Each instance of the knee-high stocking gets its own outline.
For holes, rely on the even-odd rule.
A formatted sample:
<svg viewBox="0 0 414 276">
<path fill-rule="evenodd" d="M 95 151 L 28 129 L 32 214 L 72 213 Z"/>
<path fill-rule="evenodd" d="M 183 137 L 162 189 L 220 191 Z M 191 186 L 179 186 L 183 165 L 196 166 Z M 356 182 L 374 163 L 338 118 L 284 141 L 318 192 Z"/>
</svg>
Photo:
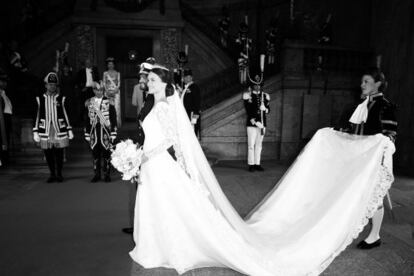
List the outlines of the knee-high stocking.
<svg viewBox="0 0 414 276">
<path fill-rule="evenodd" d="M 366 237 L 365 242 L 369 243 L 373 243 L 374 242 L 380 238 L 380 236 L 379 234 L 383 219 L 384 215 L 384 208 L 382 207 L 379 209 L 378 209 L 372 218 L 372 226 L 371 231 L 367 238 Z"/>
<path fill-rule="evenodd" d="M 44 154 L 50 171 L 50 175 L 53 176 L 55 176 L 55 160 L 53 152 L 53 147 L 52 149 L 48 149 L 44 150 Z"/>
<path fill-rule="evenodd" d="M 55 148 L 52 150 L 54 150 L 56 162 L 56 170 L 57 176 L 62 176 L 63 158 L 63 149 L 61 148 Z"/>
</svg>

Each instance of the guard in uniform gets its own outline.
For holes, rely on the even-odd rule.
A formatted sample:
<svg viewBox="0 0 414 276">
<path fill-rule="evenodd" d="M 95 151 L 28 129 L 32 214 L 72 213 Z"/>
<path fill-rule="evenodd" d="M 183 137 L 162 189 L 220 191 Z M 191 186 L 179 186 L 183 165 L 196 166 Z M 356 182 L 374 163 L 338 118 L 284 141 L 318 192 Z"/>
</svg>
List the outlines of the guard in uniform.
<svg viewBox="0 0 414 276">
<path fill-rule="evenodd" d="M 63 161 L 63 149 L 69 146 L 69 139 L 73 139 L 73 134 L 72 130 L 65 107 L 65 97 L 59 94 L 57 89 L 58 81 L 57 73 L 51 72 L 44 79 L 47 91 L 41 97 L 36 97 L 37 105 L 37 113 L 35 121 L 34 119 L 33 137 L 34 141 L 39 144 L 41 149 L 43 149 L 50 172 L 50 176 L 47 181 L 49 183 L 57 181 L 58 183 L 63 181 L 62 171 Z"/>
<path fill-rule="evenodd" d="M 93 156 L 94 171 L 95 175 L 90 182 L 98 182 L 101 178 L 101 163 L 103 157 L 103 162 L 104 182 L 111 182 L 110 173 L 110 150 L 117 135 L 116 112 L 114 106 L 110 104 L 110 100 L 104 96 L 104 88 L 102 84 L 95 82 L 93 90 L 95 94 L 95 96 L 89 99 L 85 103 L 87 115 L 86 125 L 84 129 L 85 138 L 91 148 Z"/>
<path fill-rule="evenodd" d="M 192 72 L 189 68 L 184 71 L 184 82 L 185 84 L 181 96 L 184 106 L 189 118 L 192 125 L 195 131 L 196 136 L 199 136 L 200 128 L 200 90 L 197 84 L 193 83 L 193 77 Z"/>
<path fill-rule="evenodd" d="M 259 84 L 253 82 L 253 88 L 243 94 L 243 99 L 245 108 L 247 115 L 247 122 L 248 154 L 248 169 L 251 173 L 256 170 L 259 171 L 263 171 L 264 170 L 260 163 L 261 161 L 261 155 L 263 138 L 265 134 L 266 126 L 266 114 L 268 114 L 270 110 L 269 108 L 270 104 L 270 98 L 269 94 L 263 92 Z M 256 76 L 257 81 L 259 76 Z"/>
<path fill-rule="evenodd" d="M 370 68 L 363 74 L 361 86 L 362 92 L 362 101 L 357 107 L 349 120 L 350 124 L 347 128 L 341 130 L 352 134 L 363 135 L 369 135 L 382 134 L 388 137 L 391 141 L 395 142 L 397 131 L 396 106 L 384 97 L 383 92 L 386 87 L 386 82 L 384 74 L 377 68 Z M 381 240 L 379 234 L 384 214 L 384 209 L 382 205 L 376 212 L 372 219 L 372 227 L 368 237 L 356 246 L 360 249 L 369 249 L 377 247 L 381 245 Z"/>
</svg>

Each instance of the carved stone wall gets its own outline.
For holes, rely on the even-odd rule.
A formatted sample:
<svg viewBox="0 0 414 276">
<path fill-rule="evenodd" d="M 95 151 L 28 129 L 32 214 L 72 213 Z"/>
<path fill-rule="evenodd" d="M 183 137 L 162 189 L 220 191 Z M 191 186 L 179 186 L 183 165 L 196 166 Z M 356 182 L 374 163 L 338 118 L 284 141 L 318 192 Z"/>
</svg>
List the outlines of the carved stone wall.
<svg viewBox="0 0 414 276">
<path fill-rule="evenodd" d="M 76 45 L 74 48 L 76 49 L 75 60 L 75 71 L 79 70 L 83 65 L 85 59 L 89 58 L 93 64 L 96 64 L 95 56 L 95 35 L 96 31 L 95 27 L 88 25 L 80 25 L 76 27 L 75 37 L 75 41 Z"/>
<path fill-rule="evenodd" d="M 397 118 L 398 122 L 395 161 L 394 166 L 397 172 L 414 175 L 413 167 L 414 163 L 414 122 L 413 118 L 414 114 L 414 92 L 413 88 L 414 84 L 414 80 L 413 76 L 414 72 L 414 2 L 410 0 L 402 0 L 388 1 L 382 0 L 376 2 L 372 9 L 371 45 L 377 54 L 382 55 L 382 63 L 381 67 L 387 78 L 388 83 L 388 87 L 385 93 L 388 99 L 397 105 Z"/>
<path fill-rule="evenodd" d="M 176 59 L 178 55 L 179 39 L 177 29 L 173 28 L 169 28 L 171 29 L 164 29 L 160 31 L 160 35 L 161 55 L 161 63 L 162 63 L 169 68 L 175 68 L 177 67 L 177 63 Z"/>
</svg>

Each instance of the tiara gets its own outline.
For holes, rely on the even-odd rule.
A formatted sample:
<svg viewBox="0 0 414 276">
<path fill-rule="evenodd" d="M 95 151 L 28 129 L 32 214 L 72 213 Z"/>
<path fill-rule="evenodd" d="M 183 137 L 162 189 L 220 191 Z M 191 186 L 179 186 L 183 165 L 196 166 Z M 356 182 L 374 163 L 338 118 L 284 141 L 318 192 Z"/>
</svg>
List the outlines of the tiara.
<svg viewBox="0 0 414 276">
<path fill-rule="evenodd" d="M 106 62 L 113 62 L 116 60 L 112 57 L 107 57 L 106 60 Z"/>
</svg>

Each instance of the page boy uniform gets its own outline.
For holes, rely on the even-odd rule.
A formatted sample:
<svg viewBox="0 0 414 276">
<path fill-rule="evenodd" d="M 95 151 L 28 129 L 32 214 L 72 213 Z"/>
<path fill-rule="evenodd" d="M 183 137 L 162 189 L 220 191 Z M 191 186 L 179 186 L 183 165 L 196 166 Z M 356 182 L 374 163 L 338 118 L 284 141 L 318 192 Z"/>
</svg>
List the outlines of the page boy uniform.
<svg viewBox="0 0 414 276">
<path fill-rule="evenodd" d="M 87 115 L 86 125 L 84 129 L 85 138 L 88 143 L 93 155 L 94 172 L 95 174 L 91 182 L 96 182 L 101 179 L 101 174 L 102 160 L 103 158 L 103 169 L 105 182 L 110 182 L 110 150 L 117 135 L 116 112 L 114 106 L 110 104 L 110 99 L 103 95 L 100 97 L 94 96 L 87 100 L 85 104 Z M 95 83 L 94 91 L 99 90 L 103 91 L 103 86 L 97 83 Z"/>
</svg>

